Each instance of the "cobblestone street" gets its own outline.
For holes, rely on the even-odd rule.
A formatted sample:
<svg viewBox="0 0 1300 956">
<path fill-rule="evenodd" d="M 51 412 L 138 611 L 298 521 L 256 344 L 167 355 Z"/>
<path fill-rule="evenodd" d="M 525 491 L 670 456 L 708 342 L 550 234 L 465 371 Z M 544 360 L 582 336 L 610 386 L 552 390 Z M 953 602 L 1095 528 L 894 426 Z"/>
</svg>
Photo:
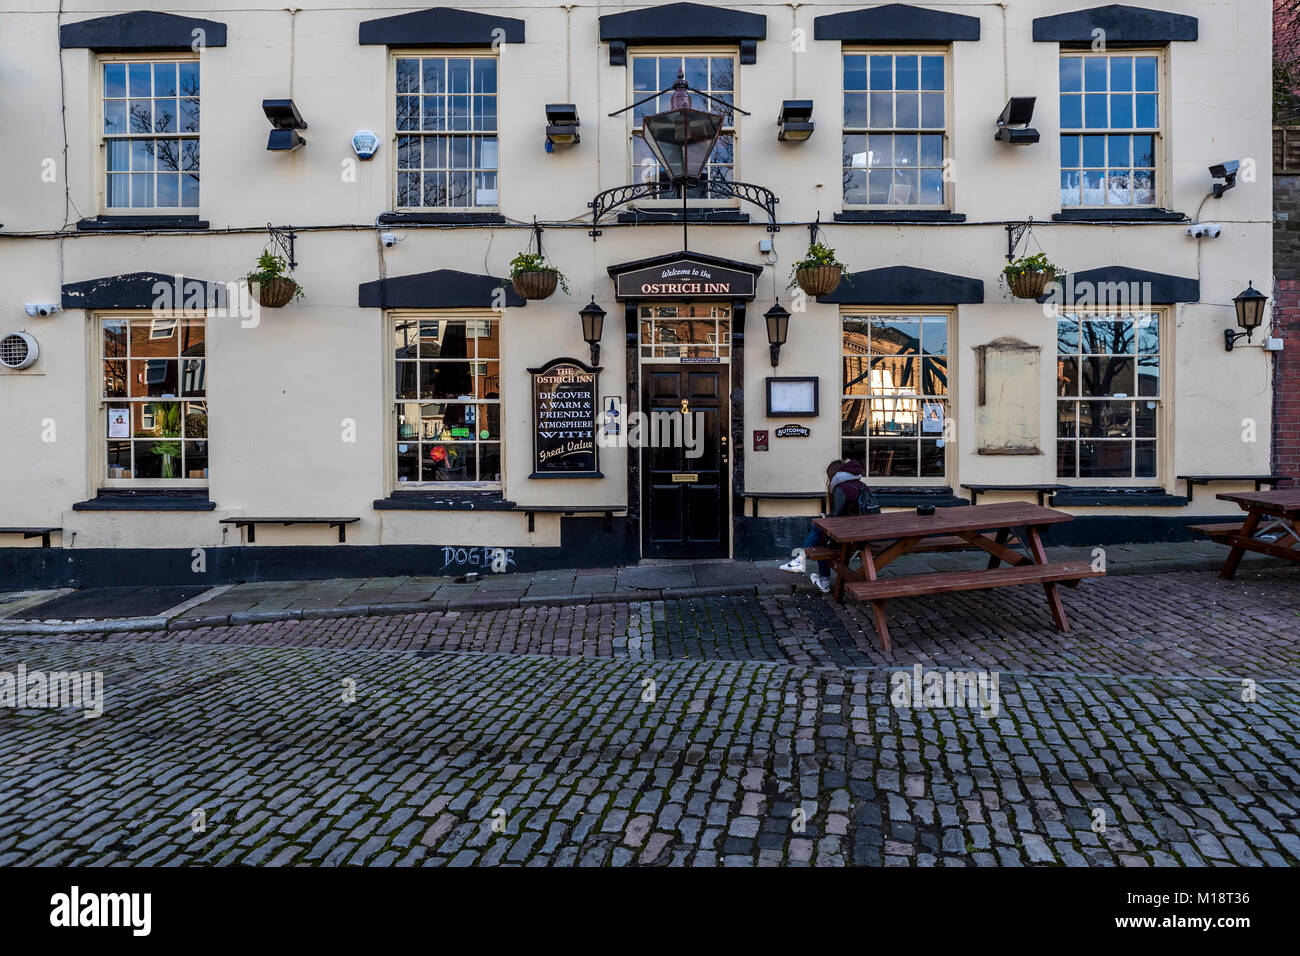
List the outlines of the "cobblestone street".
<svg viewBox="0 0 1300 956">
<path fill-rule="evenodd" d="M 149 632 L 0 638 L 0 669 L 103 671 L 106 709 L 97 719 L 70 710 L 0 709 L 0 864 L 143 864 L 1029 865 L 1294 865 L 1300 861 L 1300 575 L 1266 570 L 1225 583 L 1202 571 L 1108 579 L 1064 592 L 1073 632 L 1053 631 L 1038 589 L 895 602 L 890 609 L 897 656 L 883 657 L 867 614 L 807 593 L 299 621 Z M 984 707 L 897 706 L 898 685 L 910 686 L 915 666 L 991 673 L 998 680 Z"/>
</svg>

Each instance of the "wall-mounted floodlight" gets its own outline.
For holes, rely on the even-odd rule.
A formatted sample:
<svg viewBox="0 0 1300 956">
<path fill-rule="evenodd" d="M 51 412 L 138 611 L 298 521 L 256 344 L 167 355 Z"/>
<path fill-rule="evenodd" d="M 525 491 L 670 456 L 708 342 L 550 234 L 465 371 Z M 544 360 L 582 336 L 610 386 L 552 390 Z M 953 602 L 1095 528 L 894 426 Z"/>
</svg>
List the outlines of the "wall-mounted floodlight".
<svg viewBox="0 0 1300 956">
<path fill-rule="evenodd" d="M 546 130 L 548 153 L 555 146 L 577 145 L 580 141 L 579 127 L 580 121 L 574 104 L 547 104 L 545 108 L 547 125 Z"/>
<path fill-rule="evenodd" d="M 297 131 L 309 128 L 291 99 L 268 99 L 262 101 L 262 108 L 272 127 L 268 142 L 267 149 L 273 151 L 291 151 L 306 144 Z"/>
<path fill-rule="evenodd" d="M 1241 161 L 1233 160 L 1212 166 L 1209 170 L 1212 177 L 1217 180 L 1223 180 L 1223 182 L 1215 182 L 1212 187 L 1214 197 L 1219 198 L 1227 191 L 1235 187 Z"/>
<path fill-rule="evenodd" d="M 1028 125 L 1032 120 L 1036 97 L 1011 97 L 996 121 L 998 129 L 994 139 L 1013 145 L 1028 145 L 1038 143 L 1040 139 L 1040 133 Z"/>
<path fill-rule="evenodd" d="M 813 134 L 814 124 L 812 118 L 813 100 L 787 100 L 783 102 L 778 121 L 780 128 L 777 140 L 788 142 L 804 142 Z"/>
</svg>

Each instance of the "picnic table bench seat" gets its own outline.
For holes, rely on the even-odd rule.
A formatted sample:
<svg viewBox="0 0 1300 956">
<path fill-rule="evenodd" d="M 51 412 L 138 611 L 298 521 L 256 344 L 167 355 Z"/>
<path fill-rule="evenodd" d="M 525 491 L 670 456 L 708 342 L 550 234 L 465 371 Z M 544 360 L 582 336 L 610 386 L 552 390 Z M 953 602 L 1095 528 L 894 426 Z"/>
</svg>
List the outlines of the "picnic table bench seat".
<svg viewBox="0 0 1300 956">
<path fill-rule="evenodd" d="M 1077 582 L 1086 578 L 1104 576 L 1104 572 L 1094 568 L 1087 562 L 1066 562 L 1047 564 L 1028 564 L 1002 569 L 944 572 L 879 578 L 875 580 L 845 582 L 845 590 L 857 599 L 865 601 L 1032 584 Z"/>
<path fill-rule="evenodd" d="M 1212 538 L 1217 538 L 1240 533 L 1244 526 L 1244 522 L 1233 522 L 1229 523 L 1187 525 L 1189 531 L 1205 535 Z"/>
</svg>

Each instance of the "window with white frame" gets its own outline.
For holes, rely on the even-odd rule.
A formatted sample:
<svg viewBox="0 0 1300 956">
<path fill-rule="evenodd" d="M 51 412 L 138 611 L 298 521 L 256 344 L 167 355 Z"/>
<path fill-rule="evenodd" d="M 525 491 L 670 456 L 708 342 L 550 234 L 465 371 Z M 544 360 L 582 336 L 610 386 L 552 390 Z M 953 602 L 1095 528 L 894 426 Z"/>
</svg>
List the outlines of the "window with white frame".
<svg viewBox="0 0 1300 956">
<path fill-rule="evenodd" d="M 100 407 L 106 466 L 104 477 L 111 482 L 142 481 L 204 483 L 208 476 L 208 405 L 206 395 L 206 330 L 203 316 L 179 316 L 106 317 L 100 320 L 99 335 L 102 365 Z"/>
<path fill-rule="evenodd" d="M 435 208 L 496 208 L 498 204 L 498 61 L 495 56 L 399 55 L 395 58 L 396 206 L 402 209 Z"/>
<path fill-rule="evenodd" d="M 1118 314 L 1064 314 L 1058 317 L 1058 420 L 1057 437 L 1058 477 L 1076 479 L 1134 479 L 1157 478 L 1162 387 L 1160 354 L 1161 324 L 1159 312 Z"/>
<path fill-rule="evenodd" d="M 848 53 L 843 55 L 843 144 L 842 155 L 843 197 L 845 207 L 945 207 L 947 200 L 944 177 L 945 142 L 947 126 L 946 55 L 940 52 L 922 53 Z"/>
<path fill-rule="evenodd" d="M 633 55 L 631 59 L 632 101 L 639 100 L 675 84 L 678 72 L 682 71 L 689 87 L 711 95 L 712 100 L 691 93 L 691 107 L 706 112 L 724 113 L 723 125 L 702 177 L 705 181 L 735 181 L 737 134 L 733 110 L 736 81 L 736 55 Z M 669 181 L 667 173 L 658 163 L 642 135 L 644 118 L 671 109 L 671 91 L 632 109 L 631 157 L 631 182 Z M 688 198 L 705 197 L 705 187 L 701 185 L 687 188 Z M 681 198 L 680 190 L 660 194 L 659 199 Z"/>
<path fill-rule="evenodd" d="M 863 462 L 869 478 L 941 478 L 946 474 L 945 429 L 949 406 L 949 314 L 919 313 L 849 314 L 842 315 L 842 364 L 841 457 Z"/>
<path fill-rule="evenodd" d="M 1101 54 L 1083 53 L 1060 56 L 1061 202 L 1063 207 L 1155 206 L 1158 202 L 1157 153 L 1160 135 L 1160 57 L 1155 54 Z"/>
<path fill-rule="evenodd" d="M 197 56 L 141 59 L 106 59 L 101 62 L 101 106 L 105 180 L 103 205 L 106 209 L 161 210 L 197 209 L 199 205 L 199 163 L 200 97 L 199 61 Z"/>
<path fill-rule="evenodd" d="M 395 367 L 394 400 L 396 480 L 401 485 L 436 482 L 499 487 L 502 473 L 500 406 L 500 323 L 496 318 L 404 316 L 393 319 L 393 343 Z"/>
</svg>

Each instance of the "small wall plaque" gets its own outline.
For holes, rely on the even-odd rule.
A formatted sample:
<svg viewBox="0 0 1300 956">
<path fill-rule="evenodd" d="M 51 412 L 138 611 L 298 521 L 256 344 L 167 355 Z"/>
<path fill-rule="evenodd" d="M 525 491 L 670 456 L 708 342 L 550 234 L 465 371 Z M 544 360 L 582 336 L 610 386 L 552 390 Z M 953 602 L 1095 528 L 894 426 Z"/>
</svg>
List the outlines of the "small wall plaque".
<svg viewBox="0 0 1300 956">
<path fill-rule="evenodd" d="M 800 437 L 810 437 L 810 429 L 806 426 L 795 424 L 790 424 L 781 427 L 775 430 L 775 436 L 779 438 Z"/>
<path fill-rule="evenodd" d="M 769 432 L 766 430 L 755 430 L 753 433 L 753 450 L 765 452 L 769 450 Z"/>
</svg>

